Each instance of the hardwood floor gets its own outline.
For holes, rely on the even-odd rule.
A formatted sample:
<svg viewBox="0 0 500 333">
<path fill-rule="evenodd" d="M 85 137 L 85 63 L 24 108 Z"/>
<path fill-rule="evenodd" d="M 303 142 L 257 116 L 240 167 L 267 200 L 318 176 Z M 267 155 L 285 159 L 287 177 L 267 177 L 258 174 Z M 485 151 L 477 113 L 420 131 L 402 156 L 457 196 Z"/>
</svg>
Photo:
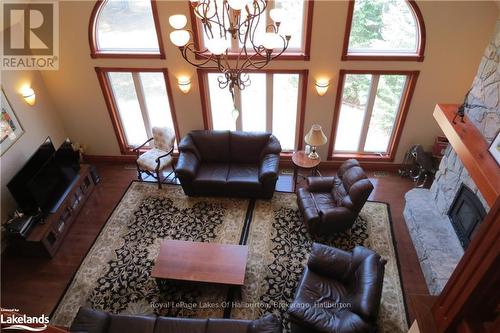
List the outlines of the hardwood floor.
<svg viewBox="0 0 500 333">
<path fill-rule="evenodd" d="M 136 179 L 135 165 L 98 164 L 97 168 L 101 178 L 101 182 L 96 188 L 75 222 L 55 257 L 51 259 L 39 258 L 32 258 L 17 256 L 11 249 L 7 248 L 2 255 L 1 270 L 1 305 L 5 308 L 17 308 L 23 313 L 30 315 L 50 314 L 56 306 L 90 247 L 116 205 L 126 190 L 131 180 Z M 369 199 L 390 203 L 395 241 L 397 249 L 405 294 L 429 294 L 402 214 L 404 206 L 404 194 L 415 185 L 409 180 L 402 178 L 394 173 L 369 171 L 368 175 L 374 184 L 375 188 Z M 292 187 L 291 173 L 284 172 L 277 183 L 277 189 L 281 191 L 290 191 Z M 335 170 L 320 169 L 323 175 L 335 175 Z M 414 319 L 414 311 L 408 301 L 410 320 Z"/>
</svg>

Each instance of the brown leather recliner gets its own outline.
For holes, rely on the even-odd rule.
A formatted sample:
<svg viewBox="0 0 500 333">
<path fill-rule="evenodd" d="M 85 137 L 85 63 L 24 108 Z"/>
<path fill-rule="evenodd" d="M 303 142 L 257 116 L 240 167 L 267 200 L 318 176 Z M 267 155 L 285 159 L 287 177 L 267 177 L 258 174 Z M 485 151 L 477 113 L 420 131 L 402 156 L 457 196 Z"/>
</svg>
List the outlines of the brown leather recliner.
<svg viewBox="0 0 500 333">
<path fill-rule="evenodd" d="M 271 133 L 231 131 L 206 131 L 199 130 L 188 133 L 179 144 L 179 157 L 176 167 L 176 175 L 179 179 L 185 194 L 191 196 L 203 196 L 210 195 L 267 198 L 271 198 L 274 192 L 279 170 L 279 155 L 282 149 L 279 142 Z"/>
<path fill-rule="evenodd" d="M 322 236 L 344 231 L 351 228 L 373 189 L 373 186 L 356 160 L 351 159 L 344 162 L 338 170 L 336 177 L 307 177 L 307 187 L 301 188 L 297 191 L 297 201 L 305 222 L 310 232 L 315 235 Z"/>
<path fill-rule="evenodd" d="M 386 261 L 373 251 L 361 246 L 355 247 L 352 253 L 347 252 L 315 242 L 312 247 L 312 252 L 293 301 L 290 305 L 288 310 L 292 326 L 292 333 L 312 333 L 317 332 L 348 333 L 376 332 L 376 323 L 380 303 L 383 284 L 384 268 Z"/>
<path fill-rule="evenodd" d="M 117 315 L 84 307 L 81 307 L 71 325 L 70 330 L 71 333 L 184 333 L 188 332 L 195 333 L 282 333 L 282 327 L 281 323 L 274 315 L 267 315 L 255 320 L 213 319 L 204 319 L 176 318 L 156 316 L 126 315 Z"/>
</svg>

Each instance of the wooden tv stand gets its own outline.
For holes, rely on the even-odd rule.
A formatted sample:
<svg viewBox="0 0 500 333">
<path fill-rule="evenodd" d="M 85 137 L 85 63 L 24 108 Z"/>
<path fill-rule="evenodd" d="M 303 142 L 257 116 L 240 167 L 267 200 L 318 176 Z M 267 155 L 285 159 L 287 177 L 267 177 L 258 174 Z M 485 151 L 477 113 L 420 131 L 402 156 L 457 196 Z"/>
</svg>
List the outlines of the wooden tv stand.
<svg viewBox="0 0 500 333">
<path fill-rule="evenodd" d="M 79 173 L 68 189 L 65 194 L 61 199 L 56 210 L 44 217 L 43 222 L 35 225 L 29 234 L 25 239 L 18 239 L 10 241 L 13 250 L 19 253 L 32 256 L 44 256 L 53 257 L 59 248 L 68 231 L 95 187 L 91 174 L 91 166 L 83 163 L 80 167 Z"/>
</svg>

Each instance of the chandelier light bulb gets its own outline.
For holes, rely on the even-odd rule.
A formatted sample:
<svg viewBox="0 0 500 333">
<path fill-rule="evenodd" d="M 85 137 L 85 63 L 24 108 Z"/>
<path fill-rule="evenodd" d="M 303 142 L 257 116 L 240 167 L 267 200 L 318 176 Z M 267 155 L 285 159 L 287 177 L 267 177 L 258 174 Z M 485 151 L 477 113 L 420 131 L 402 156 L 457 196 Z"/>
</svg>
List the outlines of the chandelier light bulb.
<svg viewBox="0 0 500 333">
<path fill-rule="evenodd" d="M 271 18 L 274 22 L 279 23 L 283 22 L 283 21 L 285 17 L 285 13 L 283 9 L 279 8 L 274 8 L 270 10 L 269 14 Z"/>
<path fill-rule="evenodd" d="M 228 48 L 227 41 L 226 39 L 220 38 L 212 38 L 214 39 L 209 39 L 206 44 L 207 47 L 209 51 L 215 55 L 220 55 L 224 53 L 227 49 Z"/>
<path fill-rule="evenodd" d="M 228 3 L 230 7 L 234 10 L 238 10 L 237 11 L 241 10 L 247 5 L 247 1 L 243 0 L 228 0 Z"/>
<path fill-rule="evenodd" d="M 187 19 L 185 15 L 177 14 L 178 15 L 173 15 L 169 17 L 169 23 L 173 29 L 182 29 L 186 26 L 187 22 Z"/>
<path fill-rule="evenodd" d="M 188 31 L 184 30 L 177 30 L 170 33 L 170 39 L 172 43 L 178 47 L 182 47 L 186 45 L 189 41 L 190 39 L 190 35 Z"/>
</svg>

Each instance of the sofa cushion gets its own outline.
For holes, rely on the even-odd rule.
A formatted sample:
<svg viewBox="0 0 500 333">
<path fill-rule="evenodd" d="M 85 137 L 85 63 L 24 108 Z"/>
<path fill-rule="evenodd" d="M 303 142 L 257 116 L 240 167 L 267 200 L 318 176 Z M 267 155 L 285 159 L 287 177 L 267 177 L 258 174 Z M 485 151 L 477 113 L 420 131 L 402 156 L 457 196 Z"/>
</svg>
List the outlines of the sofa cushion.
<svg viewBox="0 0 500 333">
<path fill-rule="evenodd" d="M 143 316 L 115 315 L 111 314 L 110 316 L 111 318 L 108 333 L 121 333 L 125 332 L 130 333 L 153 333 L 155 328 L 156 316 L 153 317 Z"/>
<path fill-rule="evenodd" d="M 229 139 L 230 131 L 193 131 L 189 134 L 192 138 L 201 157 L 201 161 L 206 162 L 228 162 L 230 158 Z"/>
<path fill-rule="evenodd" d="M 209 319 L 207 328 L 206 333 L 245 333 L 247 332 L 250 321 L 246 320 L 241 320 L 219 319 Z"/>
<path fill-rule="evenodd" d="M 193 181 L 193 185 L 197 186 L 200 188 L 210 188 L 216 190 L 223 190 L 225 187 L 228 174 L 229 170 L 229 165 L 225 163 L 201 163 L 197 172 L 196 177 Z"/>
<path fill-rule="evenodd" d="M 259 163 L 260 161 L 261 154 L 265 146 L 269 141 L 270 133 L 258 132 L 250 132 L 234 131 L 230 133 L 230 147 L 231 161 L 235 163 Z"/>
<path fill-rule="evenodd" d="M 155 328 L 154 333 L 175 333 L 179 332 L 186 333 L 204 333 L 206 332 L 208 320 L 206 319 L 175 318 L 159 317 L 157 320 Z"/>
<path fill-rule="evenodd" d="M 261 190 L 262 186 L 259 180 L 259 174 L 258 165 L 252 164 L 231 164 L 229 170 L 227 178 L 227 189 L 231 191 L 236 191 L 240 192 L 247 191 L 257 191 Z"/>
<path fill-rule="evenodd" d="M 103 311 L 91 309 L 85 307 L 81 307 L 78 312 L 71 325 L 70 330 L 72 332 L 100 333 L 107 332 L 110 320 L 109 314 Z"/>
</svg>

